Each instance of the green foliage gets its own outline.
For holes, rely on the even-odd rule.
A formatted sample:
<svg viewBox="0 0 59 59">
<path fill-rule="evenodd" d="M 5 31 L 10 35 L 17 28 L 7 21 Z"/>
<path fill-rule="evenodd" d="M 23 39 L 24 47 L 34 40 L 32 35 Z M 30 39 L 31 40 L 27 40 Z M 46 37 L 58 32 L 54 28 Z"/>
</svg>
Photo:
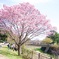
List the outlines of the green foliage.
<svg viewBox="0 0 59 59">
<path fill-rule="evenodd" d="M 54 41 L 50 38 L 47 38 L 43 40 L 42 43 L 44 44 L 48 44 L 53 42 Z"/>
<path fill-rule="evenodd" d="M 31 59 L 32 57 L 33 51 L 30 50 L 25 48 L 24 44 L 22 47 L 22 57 L 25 59 Z"/>
<path fill-rule="evenodd" d="M 37 48 L 33 50 L 43 52 L 41 49 L 42 48 Z"/>
<path fill-rule="evenodd" d="M 47 38 L 42 41 L 42 45 L 41 50 L 46 53 L 51 54 L 52 54 L 52 55 L 56 53 L 57 54 L 59 54 L 59 33 L 55 32 L 55 34 L 53 35 L 48 36 L 48 38 Z"/>
<path fill-rule="evenodd" d="M 55 32 L 55 34 L 54 35 L 50 35 L 49 38 L 51 38 L 53 41 L 53 43 L 57 43 L 58 45 L 59 41 L 59 33 Z"/>
<path fill-rule="evenodd" d="M 59 49 L 59 45 L 55 43 L 55 45 L 54 43 L 51 47 L 54 49 Z"/>
<path fill-rule="evenodd" d="M 48 53 L 48 54 L 52 54 L 52 52 L 50 52 L 55 50 L 55 52 L 59 51 L 58 49 L 59 49 L 59 45 L 58 45 L 59 42 L 58 42 L 59 41 L 59 34 L 58 33 L 55 33 L 55 35 L 52 35 L 42 41 L 43 45 L 42 45 L 41 50 L 44 52 L 46 51 L 46 53 Z M 47 48 L 49 49 L 47 50 Z M 45 44 L 45 45 L 44 45 Z M 47 50 L 47 51 L 46 50 Z"/>
<path fill-rule="evenodd" d="M 5 34 L 0 34 L 0 42 L 3 42 L 7 40 L 7 35 Z"/>
</svg>

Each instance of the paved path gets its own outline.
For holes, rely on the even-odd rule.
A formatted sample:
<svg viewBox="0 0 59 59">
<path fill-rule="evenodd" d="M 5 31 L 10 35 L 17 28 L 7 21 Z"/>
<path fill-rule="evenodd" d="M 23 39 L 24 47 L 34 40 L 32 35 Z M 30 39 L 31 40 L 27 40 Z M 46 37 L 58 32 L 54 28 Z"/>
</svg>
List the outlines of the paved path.
<svg viewBox="0 0 59 59">
<path fill-rule="evenodd" d="M 0 59 L 8 59 L 8 58 L 0 54 Z"/>
</svg>

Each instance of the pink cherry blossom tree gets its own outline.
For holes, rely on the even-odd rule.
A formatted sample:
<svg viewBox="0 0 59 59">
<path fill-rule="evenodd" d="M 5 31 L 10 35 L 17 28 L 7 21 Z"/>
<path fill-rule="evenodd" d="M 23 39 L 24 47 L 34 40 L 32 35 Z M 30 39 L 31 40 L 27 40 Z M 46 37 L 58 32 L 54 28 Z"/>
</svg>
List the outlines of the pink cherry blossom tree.
<svg viewBox="0 0 59 59">
<path fill-rule="evenodd" d="M 0 28 L 1 30 L 5 30 L 5 32 L 7 32 L 10 36 L 12 39 L 12 41 L 13 39 L 18 47 L 18 55 L 22 54 L 21 53 L 21 47 L 24 43 L 30 39 L 31 39 L 41 34 L 45 34 L 46 35 L 51 34 L 51 31 L 54 30 L 54 29 L 49 22 L 50 21 L 46 19 L 46 16 L 42 15 L 34 6 L 28 3 L 19 3 L 21 4 L 10 6 L 11 7 L 4 5 L 3 4 L 3 9 L 0 9 Z"/>
</svg>

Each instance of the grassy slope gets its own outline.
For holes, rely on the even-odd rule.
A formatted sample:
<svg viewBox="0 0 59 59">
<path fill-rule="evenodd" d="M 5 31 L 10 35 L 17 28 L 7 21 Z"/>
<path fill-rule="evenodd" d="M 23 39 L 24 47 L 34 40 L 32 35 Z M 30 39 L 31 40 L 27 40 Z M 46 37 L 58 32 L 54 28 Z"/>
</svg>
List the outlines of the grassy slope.
<svg viewBox="0 0 59 59">
<path fill-rule="evenodd" d="M 23 59 L 21 57 L 17 55 L 17 52 L 7 48 L 8 47 L 2 47 L 4 48 L 0 48 L 0 54 L 4 55 L 10 59 Z"/>
</svg>

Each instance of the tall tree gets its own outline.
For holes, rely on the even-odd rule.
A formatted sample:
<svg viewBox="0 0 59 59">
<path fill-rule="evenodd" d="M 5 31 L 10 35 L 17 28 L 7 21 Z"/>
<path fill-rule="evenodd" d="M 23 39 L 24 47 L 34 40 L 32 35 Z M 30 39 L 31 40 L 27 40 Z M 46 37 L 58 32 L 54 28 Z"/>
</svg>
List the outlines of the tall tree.
<svg viewBox="0 0 59 59">
<path fill-rule="evenodd" d="M 8 31 L 8 33 L 15 42 L 17 44 L 18 48 L 18 55 L 22 54 L 21 53 L 21 47 L 24 43 L 30 39 L 31 39 L 41 34 L 46 34 L 47 35 L 52 33 L 50 31 L 55 29 L 50 25 L 52 24 L 49 24 L 49 20 L 46 19 L 46 16 L 42 15 L 37 9 L 36 10 L 34 6 L 28 3 L 21 3 L 18 5 L 14 5 L 10 7 L 9 7 L 5 5 L 3 5 L 3 9 L 0 9 L 0 28 L 1 30 L 5 30 L 7 33 Z"/>
</svg>

